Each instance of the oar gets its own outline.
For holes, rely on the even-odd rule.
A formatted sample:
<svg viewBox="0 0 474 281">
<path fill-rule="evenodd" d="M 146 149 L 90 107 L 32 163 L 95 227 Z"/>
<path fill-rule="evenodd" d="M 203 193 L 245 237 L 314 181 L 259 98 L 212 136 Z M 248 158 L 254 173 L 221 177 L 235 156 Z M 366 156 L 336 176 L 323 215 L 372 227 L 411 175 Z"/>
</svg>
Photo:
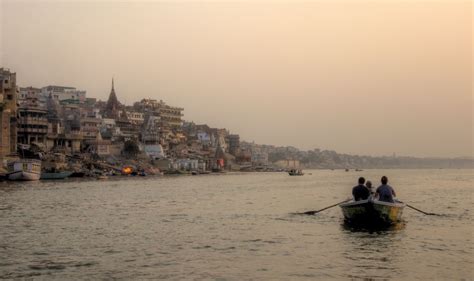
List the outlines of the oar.
<svg viewBox="0 0 474 281">
<path fill-rule="evenodd" d="M 416 208 L 408 204 L 406 204 L 406 206 L 417 211 L 422 213 L 426 215 L 438 215 L 440 214 L 433 213 L 429 213 Z"/>
<path fill-rule="evenodd" d="M 320 212 L 325 210 L 336 206 L 343 203 L 350 201 L 352 199 L 347 199 L 343 201 L 326 207 L 318 210 L 308 211 L 307 211 L 301 214 L 312 215 L 313 215 Z"/>
</svg>

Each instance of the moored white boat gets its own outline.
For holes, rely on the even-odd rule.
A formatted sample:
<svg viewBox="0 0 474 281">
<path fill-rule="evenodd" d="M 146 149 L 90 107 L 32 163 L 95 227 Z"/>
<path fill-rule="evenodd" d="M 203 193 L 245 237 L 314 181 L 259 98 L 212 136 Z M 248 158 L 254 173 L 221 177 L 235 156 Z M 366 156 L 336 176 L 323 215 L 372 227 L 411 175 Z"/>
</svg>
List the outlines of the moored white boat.
<svg viewBox="0 0 474 281">
<path fill-rule="evenodd" d="M 401 218 L 404 208 L 407 204 L 397 201 L 393 202 L 395 203 L 381 201 L 377 200 L 370 196 L 368 200 L 352 201 L 347 202 L 339 205 L 341 208 L 346 222 L 358 224 L 383 225 L 389 225 L 398 222 Z"/>
<path fill-rule="evenodd" d="M 8 163 L 8 172 L 7 176 L 8 180 L 21 181 L 35 181 L 40 179 L 41 173 L 41 161 L 36 159 L 20 159 L 15 161 Z"/>
</svg>

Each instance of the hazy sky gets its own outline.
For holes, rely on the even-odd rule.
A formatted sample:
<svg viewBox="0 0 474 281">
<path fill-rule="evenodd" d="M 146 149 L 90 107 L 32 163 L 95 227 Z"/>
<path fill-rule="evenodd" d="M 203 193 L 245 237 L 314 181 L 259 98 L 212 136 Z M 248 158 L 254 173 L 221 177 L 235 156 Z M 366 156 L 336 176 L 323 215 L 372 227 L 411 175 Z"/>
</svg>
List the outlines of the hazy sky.
<svg viewBox="0 0 474 281">
<path fill-rule="evenodd" d="M 137 3 L 130 1 L 24 1 L 0 0 L 0 65 L 16 72 L 20 86 L 68 85 L 86 90 L 88 96 L 106 100 L 110 91 L 110 80 L 114 75 L 117 95 L 121 102 L 130 104 L 142 98 L 162 99 L 169 104 L 184 107 L 185 120 L 226 128 L 241 135 L 241 139 L 264 144 L 291 145 L 304 149 L 321 148 L 352 154 L 434 156 L 469 156 L 473 152 L 472 31 L 472 2 L 446 1 L 268 1 L 146 1 Z"/>
</svg>

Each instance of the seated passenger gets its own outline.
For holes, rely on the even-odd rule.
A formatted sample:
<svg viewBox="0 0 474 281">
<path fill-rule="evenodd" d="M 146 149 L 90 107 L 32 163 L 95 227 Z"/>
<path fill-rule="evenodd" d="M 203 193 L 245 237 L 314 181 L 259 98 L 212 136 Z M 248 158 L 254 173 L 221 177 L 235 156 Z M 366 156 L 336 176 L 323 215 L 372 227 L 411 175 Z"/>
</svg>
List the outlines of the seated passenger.
<svg viewBox="0 0 474 281">
<path fill-rule="evenodd" d="M 373 189 L 372 188 L 372 183 L 371 181 L 367 181 L 366 180 L 365 185 L 370 192 L 370 194 L 374 194 L 375 193 Z"/>
<path fill-rule="evenodd" d="M 360 177 L 358 181 L 359 184 L 352 189 L 352 193 L 355 201 L 364 200 L 368 199 L 370 192 L 368 188 L 364 185 L 365 182 L 365 178 L 361 177 Z"/>
<path fill-rule="evenodd" d="M 369 190 L 371 194 L 374 194 L 375 193 L 373 189 L 371 181 L 366 181 L 366 185 L 365 183 L 366 186 Z"/>
<path fill-rule="evenodd" d="M 390 202 L 394 203 L 393 197 L 397 196 L 396 195 L 394 190 L 391 186 L 387 184 L 388 182 L 388 178 L 385 176 L 384 175 L 381 179 L 381 181 L 382 185 L 377 188 L 376 193 L 376 198 L 377 196 L 379 201 Z"/>
</svg>

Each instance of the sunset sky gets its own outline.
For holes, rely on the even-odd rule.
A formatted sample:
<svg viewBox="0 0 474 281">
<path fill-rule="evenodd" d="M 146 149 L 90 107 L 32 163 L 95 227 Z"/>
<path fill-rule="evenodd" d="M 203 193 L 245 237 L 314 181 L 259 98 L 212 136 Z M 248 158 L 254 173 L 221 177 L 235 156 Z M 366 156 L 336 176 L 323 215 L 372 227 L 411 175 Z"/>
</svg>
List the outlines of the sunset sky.
<svg viewBox="0 0 474 281">
<path fill-rule="evenodd" d="M 107 100 L 113 75 L 117 96 L 122 103 L 130 104 L 142 98 L 161 99 L 171 105 L 184 107 L 185 120 L 228 129 L 245 140 L 263 144 L 290 145 L 303 149 L 321 148 L 349 154 L 431 156 L 452 157 L 472 155 L 473 147 L 472 1 L 324 1 L 141 1 L 24 1 L 0 0 L 0 66 L 17 72 L 19 86 L 68 85 L 87 91 L 87 96 Z"/>
</svg>

